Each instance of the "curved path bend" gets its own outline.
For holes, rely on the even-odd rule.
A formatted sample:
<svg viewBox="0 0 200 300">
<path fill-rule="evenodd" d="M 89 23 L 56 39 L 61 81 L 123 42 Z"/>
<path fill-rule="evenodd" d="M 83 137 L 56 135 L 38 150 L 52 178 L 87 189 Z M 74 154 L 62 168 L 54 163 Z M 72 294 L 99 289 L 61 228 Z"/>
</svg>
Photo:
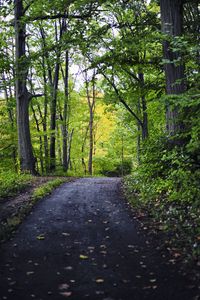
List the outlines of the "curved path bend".
<svg viewBox="0 0 200 300">
<path fill-rule="evenodd" d="M 66 183 L 54 191 L 52 195 L 39 202 L 17 231 L 12 240 L 2 245 L 0 249 L 0 300 L 27 300 L 31 299 L 44 300 L 60 300 L 64 299 L 77 300 L 87 299 L 92 300 L 141 300 L 145 299 L 152 300 L 187 300 L 194 299 L 195 292 L 188 288 L 189 283 L 177 272 L 176 268 L 168 266 L 155 249 L 138 232 L 137 223 L 134 219 L 131 210 L 120 195 L 120 179 L 112 178 L 83 178 L 71 183 Z"/>
</svg>

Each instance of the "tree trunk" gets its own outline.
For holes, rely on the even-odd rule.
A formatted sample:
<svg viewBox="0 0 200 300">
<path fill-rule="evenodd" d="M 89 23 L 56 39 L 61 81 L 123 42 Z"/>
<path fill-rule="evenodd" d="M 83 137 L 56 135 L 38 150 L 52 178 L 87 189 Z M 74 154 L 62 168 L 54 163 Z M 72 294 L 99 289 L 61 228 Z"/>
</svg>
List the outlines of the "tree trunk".
<svg viewBox="0 0 200 300">
<path fill-rule="evenodd" d="M 44 173 L 44 169 L 43 156 L 43 146 L 41 134 L 39 122 L 37 118 L 37 115 L 33 105 L 31 105 L 31 110 L 32 108 L 33 115 L 35 122 L 37 131 L 39 135 L 39 142 L 40 148 L 39 146 L 40 152 L 39 157 L 41 169 L 42 174 Z"/>
<path fill-rule="evenodd" d="M 96 98 L 95 91 L 95 72 L 92 79 L 92 96 L 90 95 L 89 86 L 89 82 L 87 78 L 87 73 L 86 76 L 86 90 L 88 103 L 89 111 L 89 152 L 88 167 L 88 171 L 91 176 L 93 172 L 93 144 L 94 146 L 93 137 L 93 128 L 94 114 L 95 102 Z"/>
<path fill-rule="evenodd" d="M 17 113 L 18 141 L 18 147 L 20 164 L 20 168 L 23 173 L 27 171 L 33 174 L 37 173 L 35 172 L 35 163 L 36 161 L 34 157 L 33 152 L 31 141 L 30 129 L 29 124 L 29 102 L 31 97 L 27 90 L 26 84 L 28 69 L 25 47 L 25 41 L 26 33 L 25 24 L 23 19 L 24 15 L 23 0 L 14 0 L 15 12 L 15 36 L 16 58 L 16 91 Z"/>
<path fill-rule="evenodd" d="M 51 132 L 50 141 L 50 169 L 51 171 L 55 170 L 56 166 L 56 155 L 55 146 L 56 138 L 55 134 L 56 128 L 56 117 L 57 99 L 57 95 L 59 76 L 60 62 L 57 62 L 56 65 L 55 70 L 54 81 L 52 97 L 51 102 L 50 115 L 50 128 Z"/>
<path fill-rule="evenodd" d="M 63 119 L 62 131 L 63 135 L 63 167 L 64 171 L 67 171 L 68 169 L 68 150 L 67 152 L 68 147 L 67 143 L 68 137 L 67 118 L 68 109 L 69 91 L 69 55 L 68 51 L 66 51 L 65 58 L 65 72 L 64 76 L 65 94 L 64 102 Z"/>
<path fill-rule="evenodd" d="M 88 169 L 89 174 L 92 175 L 92 170 L 93 172 L 92 168 L 93 154 L 93 112 L 91 108 L 90 109 L 90 114 L 89 129 L 89 154 Z"/>
<path fill-rule="evenodd" d="M 185 79 L 184 72 L 184 64 L 180 62 L 175 62 L 182 59 L 178 52 L 173 52 L 171 48 L 170 38 L 174 37 L 181 36 L 182 32 L 183 14 L 183 0 L 160 0 L 161 9 L 162 30 L 164 34 L 168 35 L 169 39 L 164 41 L 163 45 L 164 59 L 167 60 L 165 67 L 166 87 L 166 91 L 168 95 L 177 95 L 183 93 L 186 89 Z M 179 119 L 179 110 L 178 106 L 173 107 L 168 104 L 166 110 L 166 119 L 167 131 L 170 135 L 174 135 L 182 129 L 181 123 Z"/>
<path fill-rule="evenodd" d="M 82 164 L 84 171 L 85 176 L 87 173 L 87 169 L 84 157 L 84 153 L 86 141 L 88 133 L 89 127 L 90 126 L 87 126 L 83 141 L 81 151 L 82 156 L 81 161 L 82 159 Z"/>
<path fill-rule="evenodd" d="M 138 75 L 138 77 L 140 81 L 140 92 L 142 112 L 142 139 L 144 140 L 148 138 L 148 121 L 147 106 L 146 99 L 144 93 L 144 75 L 141 71 Z"/>
<path fill-rule="evenodd" d="M 14 100 L 13 96 L 12 95 L 12 91 L 10 83 L 11 81 L 10 79 L 5 77 L 5 74 L 2 75 L 2 80 L 4 84 L 4 90 L 6 102 L 7 108 L 8 118 L 10 123 L 12 135 L 12 155 L 14 168 L 17 173 L 17 148 L 15 142 L 14 134 L 15 130 L 14 114 L 13 109 L 11 104 L 10 106 L 10 101 Z M 7 91 L 6 81 L 9 81 L 9 86 Z"/>
<path fill-rule="evenodd" d="M 45 169 L 46 173 L 48 172 L 49 168 L 49 157 L 48 144 L 47 127 L 47 122 L 48 106 L 47 81 L 45 61 L 45 58 L 43 54 L 42 57 L 42 70 L 43 74 L 44 92 L 44 114 L 43 116 L 41 112 L 40 115 L 42 119 L 43 130 L 44 136 L 44 146 L 45 164 Z"/>
</svg>

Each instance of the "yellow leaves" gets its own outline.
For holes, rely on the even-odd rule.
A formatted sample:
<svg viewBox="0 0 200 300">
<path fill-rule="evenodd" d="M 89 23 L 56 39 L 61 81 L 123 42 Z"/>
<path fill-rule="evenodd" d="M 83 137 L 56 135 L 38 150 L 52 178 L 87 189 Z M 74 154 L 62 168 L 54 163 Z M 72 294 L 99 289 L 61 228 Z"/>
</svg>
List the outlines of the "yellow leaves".
<svg viewBox="0 0 200 300">
<path fill-rule="evenodd" d="M 88 256 L 80 254 L 79 258 L 80 256 L 80 259 L 86 260 L 84 259 L 88 259 Z"/>
<path fill-rule="evenodd" d="M 42 235 L 38 235 L 37 238 L 36 236 L 37 240 L 44 240 L 45 238 L 44 234 L 40 234 Z"/>
</svg>

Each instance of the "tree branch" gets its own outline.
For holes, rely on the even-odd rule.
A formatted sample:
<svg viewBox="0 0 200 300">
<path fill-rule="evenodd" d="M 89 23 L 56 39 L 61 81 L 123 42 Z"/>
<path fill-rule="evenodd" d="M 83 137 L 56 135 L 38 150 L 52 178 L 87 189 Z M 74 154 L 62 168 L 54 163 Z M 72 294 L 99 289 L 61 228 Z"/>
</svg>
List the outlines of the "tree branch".
<svg viewBox="0 0 200 300">
<path fill-rule="evenodd" d="M 106 74 L 100 70 L 101 73 L 104 77 L 110 84 L 113 88 L 115 92 L 118 97 L 119 100 L 124 106 L 138 122 L 141 126 L 142 127 L 143 127 L 143 123 L 142 122 L 132 109 L 131 109 L 122 97 L 119 92 L 115 84 L 114 85 L 114 81 L 113 83 Z"/>
</svg>

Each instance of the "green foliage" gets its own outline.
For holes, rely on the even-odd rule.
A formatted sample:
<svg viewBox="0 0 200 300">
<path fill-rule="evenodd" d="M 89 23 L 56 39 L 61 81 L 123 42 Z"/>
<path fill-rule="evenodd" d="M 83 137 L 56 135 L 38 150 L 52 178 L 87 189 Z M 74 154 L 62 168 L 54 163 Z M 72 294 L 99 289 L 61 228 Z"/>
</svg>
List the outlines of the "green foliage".
<svg viewBox="0 0 200 300">
<path fill-rule="evenodd" d="M 57 179 L 50 181 L 35 189 L 32 195 L 32 199 L 35 201 L 38 200 L 51 193 L 53 189 L 54 189 L 63 183 L 66 182 L 66 179 L 62 179 L 58 178 Z"/>
<path fill-rule="evenodd" d="M 20 174 L 20 175 L 13 172 L 3 172 L 1 173 L 0 174 L 0 198 L 5 198 L 13 196 L 19 192 L 24 190 L 29 184 L 33 179 L 34 178 L 30 175 L 26 174 Z"/>
<path fill-rule="evenodd" d="M 167 232 L 170 237 L 169 241 L 170 245 L 180 248 L 184 255 L 189 259 L 193 258 L 197 259 L 200 254 L 198 251 L 200 229 L 200 172 L 199 167 L 200 161 L 196 154 L 196 149 L 195 144 L 193 150 L 187 145 L 193 144 L 191 132 L 193 127 L 189 127 L 188 131 L 185 131 L 183 138 L 187 137 L 187 139 L 183 139 L 184 143 L 174 146 L 175 141 L 165 136 L 155 137 L 146 143 L 143 149 L 143 154 L 141 159 L 141 163 L 130 176 L 126 177 L 124 185 L 127 197 L 134 207 L 141 210 L 147 211 L 153 222 L 159 224 L 158 229 Z"/>
<path fill-rule="evenodd" d="M 104 161 L 103 162 L 102 164 L 100 173 L 105 176 L 112 177 L 118 177 L 127 175 L 131 173 L 132 167 L 132 162 L 131 160 L 127 160 L 122 162 L 117 161 L 113 163 L 113 160 L 110 165 Z"/>
</svg>

